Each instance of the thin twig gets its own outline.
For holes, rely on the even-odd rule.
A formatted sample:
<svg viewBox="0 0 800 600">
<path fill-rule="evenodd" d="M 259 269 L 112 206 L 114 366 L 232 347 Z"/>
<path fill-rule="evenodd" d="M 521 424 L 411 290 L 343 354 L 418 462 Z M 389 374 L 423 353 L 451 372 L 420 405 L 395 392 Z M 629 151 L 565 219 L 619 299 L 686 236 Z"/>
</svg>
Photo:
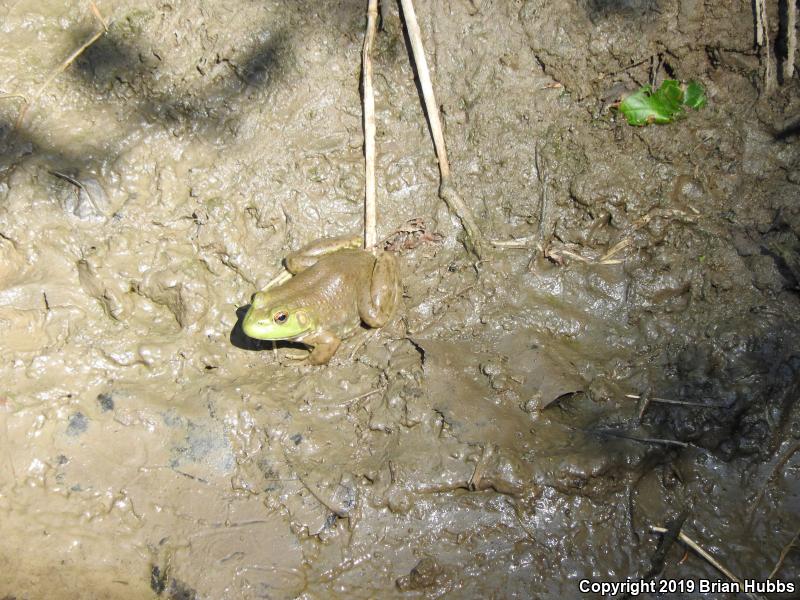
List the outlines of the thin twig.
<svg viewBox="0 0 800 600">
<path fill-rule="evenodd" d="M 638 442 L 648 444 L 670 445 L 685 448 L 693 447 L 691 444 L 677 440 L 658 438 L 647 438 L 635 436 L 620 432 L 609 430 L 584 430 L 585 432 L 605 435 Z"/>
<path fill-rule="evenodd" d="M 632 244 L 631 238 L 625 238 L 619 242 L 612 247 L 609 251 L 598 260 L 602 263 L 607 261 L 620 251 Z"/>
<path fill-rule="evenodd" d="M 774 476 L 800 448 L 800 442 L 795 442 L 778 461 L 771 470 L 770 473 L 753 502 L 749 510 L 749 520 L 753 517 L 756 509 L 765 495 L 767 487 Z"/>
<path fill-rule="evenodd" d="M 461 222 L 466 234 L 465 244 L 480 260 L 485 254 L 483 237 L 470 210 L 459 194 L 450 177 L 450 169 L 442 127 L 425 54 L 420 30 L 414 9 L 412 0 L 400 0 L 406 27 L 418 76 L 438 160 L 440 175 L 439 196 L 456 215 Z"/>
<path fill-rule="evenodd" d="M 755 31 L 756 37 L 756 44 L 760 47 L 764 45 L 764 40 L 766 25 L 763 19 L 765 19 L 764 0 L 754 0 L 754 8 L 756 23 Z"/>
<path fill-rule="evenodd" d="M 762 596 L 749 592 L 744 592 L 744 582 L 736 576 L 729 570 L 720 563 L 710 554 L 706 551 L 696 542 L 681 531 L 678 535 L 678 539 L 695 552 L 702 558 L 732 581 L 738 584 L 745 595 L 754 600 L 764 600 Z M 650 530 L 655 533 L 667 533 L 668 529 L 657 526 L 651 526 Z"/>
<path fill-rule="evenodd" d="M 21 94 L 0 94 L 0 100 L 5 99 L 21 99 L 24 103 L 28 103 L 28 99 L 25 95 Z"/>
<path fill-rule="evenodd" d="M 22 124 L 29 108 L 38 100 L 45 90 L 59 74 L 68 68 L 71 63 L 104 34 L 108 32 L 108 25 L 93 1 L 91 2 L 90 7 L 93 14 L 100 22 L 103 27 L 70 55 L 55 69 L 51 73 L 31 97 L 23 106 L 15 124 L 15 128 L 19 128 Z"/>
<path fill-rule="evenodd" d="M 782 71 L 784 85 L 790 80 L 794 74 L 795 67 L 794 66 L 795 54 L 797 49 L 796 32 L 796 24 L 797 0 L 787 0 L 786 7 L 787 12 L 786 31 L 786 48 L 787 54 Z"/>
<path fill-rule="evenodd" d="M 536 236 L 531 235 L 525 237 L 507 240 L 490 240 L 490 244 L 495 247 L 514 249 L 523 249 L 530 248 L 532 243 L 536 241 Z"/>
<path fill-rule="evenodd" d="M 724 406 L 720 404 L 707 404 L 696 402 L 653 397 L 648 397 L 648 401 L 652 402 L 677 405 L 692 406 L 707 408 L 721 408 Z M 631 394 L 626 394 L 625 397 L 632 399 L 640 399 L 641 395 Z"/>
<path fill-rule="evenodd" d="M 441 176 L 442 180 L 450 178 L 450 168 L 439 113 L 439 109 L 436 101 L 428 67 L 421 35 L 412 0 L 401 0 L 402 9 L 411 45 L 416 68 L 423 94 L 426 109 L 430 123 Z"/>
<path fill-rule="evenodd" d="M 543 255 L 546 255 L 551 243 L 554 226 L 550 223 L 552 212 L 550 206 L 548 194 L 548 186 L 549 182 L 541 154 L 541 148 L 539 144 L 534 145 L 534 163 L 536 170 L 537 179 L 540 185 L 540 191 L 537 202 L 539 211 L 538 230 L 538 248 Z"/>
<path fill-rule="evenodd" d="M 770 45 L 766 5 L 765 0 L 754 0 L 754 4 L 756 20 L 756 42 L 761 52 L 761 56 L 764 61 L 764 88 L 767 92 L 771 91 L 773 86 L 772 59 Z"/>
<path fill-rule="evenodd" d="M 104 17 L 103 17 L 94 1 L 90 1 L 90 9 L 95 17 L 99 20 L 103 27 L 106 33 L 108 30 L 108 23 Z"/>
<path fill-rule="evenodd" d="M 785 559 L 788 555 L 792 548 L 796 546 L 797 543 L 800 538 L 800 528 L 789 543 L 783 548 L 781 552 L 778 560 L 775 566 L 767 578 L 768 579 L 773 579 L 778 572 L 782 566 Z"/>
<path fill-rule="evenodd" d="M 365 216 L 364 245 L 365 249 L 373 249 L 377 241 L 376 226 L 376 195 L 375 172 L 375 136 L 376 132 L 374 94 L 372 79 L 372 67 L 371 54 L 376 30 L 377 12 L 377 0 L 369 0 L 366 31 L 363 45 L 362 62 L 365 149 Z"/>
<path fill-rule="evenodd" d="M 284 283 L 292 278 L 292 274 L 283 267 L 280 272 L 271 279 L 261 290 L 264 291 L 273 287 Z"/>
<path fill-rule="evenodd" d="M 96 202 L 83 183 L 71 176 L 67 174 L 52 170 L 50 174 L 66 181 L 78 188 L 78 193 L 80 198 L 80 191 L 84 192 L 90 203 L 96 212 L 101 212 Z"/>
<path fill-rule="evenodd" d="M 340 407 L 344 407 L 348 408 L 357 402 L 371 396 L 382 392 L 382 389 L 374 389 L 356 396 L 340 403 L 339 403 L 334 406 Z"/>
<path fill-rule="evenodd" d="M 360 349 L 377 334 L 378 329 L 371 329 L 367 334 L 361 337 L 360 342 L 356 343 L 351 352 L 349 358 L 352 360 Z"/>
</svg>

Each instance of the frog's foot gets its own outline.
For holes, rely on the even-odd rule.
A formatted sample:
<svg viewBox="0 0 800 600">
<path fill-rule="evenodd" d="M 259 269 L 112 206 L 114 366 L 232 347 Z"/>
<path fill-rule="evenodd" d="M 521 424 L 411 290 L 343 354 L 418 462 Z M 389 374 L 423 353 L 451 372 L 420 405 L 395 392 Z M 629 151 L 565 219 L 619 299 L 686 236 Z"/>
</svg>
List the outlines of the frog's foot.
<svg viewBox="0 0 800 600">
<path fill-rule="evenodd" d="M 287 359 L 291 361 L 301 361 L 305 360 L 309 357 L 310 353 L 310 348 L 307 350 L 303 350 L 299 349 L 289 350 L 284 351 L 283 356 Z"/>
<path fill-rule="evenodd" d="M 346 248 L 355 249 L 361 248 L 363 239 L 360 235 L 348 235 L 329 238 L 318 239 L 312 242 L 300 249 L 287 255 L 284 261 L 286 269 L 292 274 L 296 274 L 312 266 L 323 256 Z"/>
<path fill-rule="evenodd" d="M 377 328 L 384 326 L 392 316 L 399 300 L 401 284 L 399 279 L 398 266 L 395 256 L 386 252 L 381 252 L 377 257 L 373 269 L 369 288 L 362 289 L 358 294 L 358 308 L 361 319 L 370 327 Z"/>
<path fill-rule="evenodd" d="M 313 347 L 308 359 L 309 363 L 315 365 L 322 365 L 328 363 L 337 350 L 342 341 L 330 331 L 320 331 L 305 338 L 303 343 Z"/>
</svg>

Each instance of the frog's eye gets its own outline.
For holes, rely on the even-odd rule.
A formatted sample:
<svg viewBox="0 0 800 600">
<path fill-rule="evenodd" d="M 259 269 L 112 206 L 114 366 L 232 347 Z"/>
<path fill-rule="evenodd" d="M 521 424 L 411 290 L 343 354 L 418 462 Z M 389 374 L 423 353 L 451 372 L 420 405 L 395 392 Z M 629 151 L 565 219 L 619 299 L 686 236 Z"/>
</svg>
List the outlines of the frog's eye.
<svg viewBox="0 0 800 600">
<path fill-rule="evenodd" d="M 274 322 L 278 324 L 283 324 L 287 321 L 288 317 L 288 314 L 284 311 L 279 311 L 274 314 L 273 317 Z"/>
</svg>

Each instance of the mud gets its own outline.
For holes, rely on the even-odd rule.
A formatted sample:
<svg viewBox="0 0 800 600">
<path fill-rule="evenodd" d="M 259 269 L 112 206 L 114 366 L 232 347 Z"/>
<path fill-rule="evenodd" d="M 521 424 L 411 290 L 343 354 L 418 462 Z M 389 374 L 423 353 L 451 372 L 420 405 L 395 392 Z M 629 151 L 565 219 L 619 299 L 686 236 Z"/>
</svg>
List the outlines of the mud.
<svg viewBox="0 0 800 600">
<path fill-rule="evenodd" d="M 437 198 L 438 172 L 397 6 L 388 2 L 375 50 L 378 166 L 379 239 L 419 218 L 427 230 L 391 238 L 402 264 L 404 307 L 388 327 L 347 340 L 328 367 L 309 367 L 289 356 L 295 349 L 247 341 L 237 326 L 250 297 L 276 273 L 284 254 L 316 238 L 360 230 L 363 166 L 359 79 L 365 2 L 104 2 L 97 5 L 111 22 L 108 32 L 34 97 L 48 75 L 99 26 L 84 3 L 1 1 L 0 92 L 34 98 L 19 127 L 20 98 L 0 98 L 0 598 L 577 597 L 578 581 L 651 577 L 717 580 L 722 575 L 676 543 L 659 562 L 653 526 L 687 517 L 682 529 L 740 577 L 765 581 L 800 525 L 799 315 L 800 235 L 797 76 L 765 91 L 749 4 L 678 1 L 435 0 L 417 6 L 457 183 L 488 239 L 509 242 L 478 263 L 462 249 L 459 225 Z M 699 80 L 709 92 L 709 107 L 669 127 L 630 128 L 609 107 L 622 91 L 645 84 L 652 76 Z M 774 577 L 800 586 L 800 553 L 790 548 Z M 770 4 L 771 40 L 777 39 L 782 16 Z"/>
</svg>

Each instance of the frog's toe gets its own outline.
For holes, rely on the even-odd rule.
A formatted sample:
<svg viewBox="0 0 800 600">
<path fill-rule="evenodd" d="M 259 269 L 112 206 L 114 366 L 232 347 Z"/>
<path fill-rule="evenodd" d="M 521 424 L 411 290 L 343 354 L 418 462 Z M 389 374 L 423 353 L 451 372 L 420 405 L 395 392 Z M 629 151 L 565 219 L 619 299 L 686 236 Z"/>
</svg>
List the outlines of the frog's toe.
<svg viewBox="0 0 800 600">
<path fill-rule="evenodd" d="M 341 339 L 330 331 L 322 330 L 315 333 L 304 340 L 305 343 L 313 347 L 311 353 L 308 357 L 309 363 L 315 365 L 327 364 L 341 344 Z"/>
<path fill-rule="evenodd" d="M 334 342 L 319 344 L 314 347 L 308 358 L 309 363 L 315 365 L 320 365 L 327 364 L 336 352 L 340 344 L 340 340 L 336 339 Z"/>
<path fill-rule="evenodd" d="M 289 360 L 294 361 L 300 361 L 304 360 L 308 358 L 311 353 L 307 350 L 293 349 L 295 350 L 286 350 L 284 353 L 284 357 Z"/>
</svg>

